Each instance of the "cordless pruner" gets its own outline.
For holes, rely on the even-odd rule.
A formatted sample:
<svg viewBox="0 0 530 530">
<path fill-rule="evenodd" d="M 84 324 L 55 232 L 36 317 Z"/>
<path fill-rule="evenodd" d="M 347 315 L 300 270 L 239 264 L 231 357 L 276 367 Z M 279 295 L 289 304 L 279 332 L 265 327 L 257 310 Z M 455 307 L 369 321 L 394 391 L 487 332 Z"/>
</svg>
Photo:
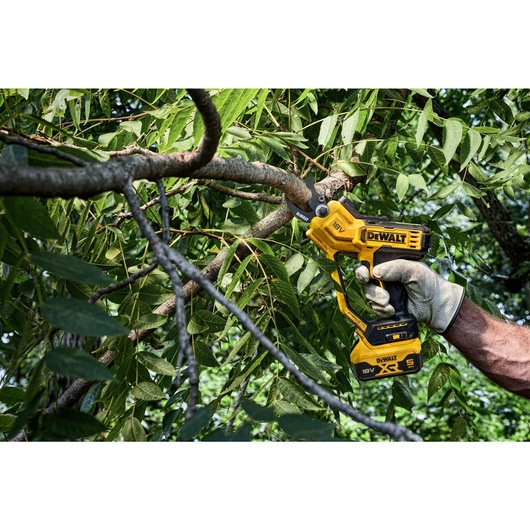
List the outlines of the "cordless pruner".
<svg viewBox="0 0 530 530">
<path fill-rule="evenodd" d="M 430 231 L 424 225 L 393 222 L 384 217 L 366 216 L 359 213 L 347 197 L 328 201 L 315 190 L 314 179 L 310 174 L 306 183 L 311 192 L 311 197 L 306 205 L 307 210 L 300 208 L 287 199 L 287 204 L 295 217 L 301 221 L 310 224 L 306 234 L 325 254 L 327 258 L 336 262 L 337 266 L 331 276 L 341 289 L 336 289 L 338 305 L 342 314 L 354 324 L 358 339 L 350 353 L 352 369 L 357 379 L 364 381 L 386 377 L 416 373 L 422 367 L 422 359 L 417 320 L 407 309 L 407 292 L 401 282 L 382 282 L 373 276 L 373 269 L 376 265 L 396 259 L 422 260 L 429 248 L 430 242 Z M 389 292 L 391 305 L 395 308 L 394 317 L 376 320 L 366 320 L 349 305 L 338 259 L 340 254 L 356 259 L 368 268 L 371 279 Z"/>
</svg>

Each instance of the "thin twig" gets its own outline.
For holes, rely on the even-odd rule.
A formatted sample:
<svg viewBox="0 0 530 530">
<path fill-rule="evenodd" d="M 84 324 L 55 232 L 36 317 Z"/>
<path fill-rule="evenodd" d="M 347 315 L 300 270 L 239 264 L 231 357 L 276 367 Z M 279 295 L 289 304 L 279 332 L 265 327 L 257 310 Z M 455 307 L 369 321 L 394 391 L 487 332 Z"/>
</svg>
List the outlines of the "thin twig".
<svg viewBox="0 0 530 530">
<path fill-rule="evenodd" d="M 221 193 L 246 200 L 263 202 L 271 204 L 280 204 L 283 199 L 279 196 L 270 195 L 265 193 L 258 193 L 246 192 L 238 190 L 233 189 L 213 182 L 207 182 L 206 185 L 210 188 Z"/>
<path fill-rule="evenodd" d="M 89 165 L 87 162 L 69 153 L 62 151 L 57 148 L 45 145 L 37 144 L 31 141 L 16 135 L 10 135 L 0 130 L 0 141 L 6 144 L 14 144 L 21 145 L 31 150 L 45 154 L 48 154 L 60 159 L 70 162 L 80 167 L 85 167 Z"/>
<path fill-rule="evenodd" d="M 104 287 L 99 289 L 92 294 L 89 301 L 91 303 L 95 303 L 104 296 L 108 294 L 126 286 L 145 276 L 154 270 L 157 267 L 158 263 L 156 260 L 147 267 L 136 272 L 132 274 L 126 278 L 109 286 Z"/>
<path fill-rule="evenodd" d="M 169 246 L 160 240 L 151 226 L 143 212 L 137 195 L 132 184 L 132 180 L 129 180 L 123 188 L 123 192 L 126 198 L 132 213 L 144 236 L 149 242 L 157 260 L 170 278 L 171 283 L 175 297 L 176 309 L 176 325 L 178 330 L 179 340 L 179 345 L 187 360 L 188 364 L 190 391 L 188 406 L 186 410 L 186 419 L 190 419 L 194 415 L 198 398 L 198 384 L 197 365 L 187 330 L 183 285 L 169 258 Z"/>
</svg>

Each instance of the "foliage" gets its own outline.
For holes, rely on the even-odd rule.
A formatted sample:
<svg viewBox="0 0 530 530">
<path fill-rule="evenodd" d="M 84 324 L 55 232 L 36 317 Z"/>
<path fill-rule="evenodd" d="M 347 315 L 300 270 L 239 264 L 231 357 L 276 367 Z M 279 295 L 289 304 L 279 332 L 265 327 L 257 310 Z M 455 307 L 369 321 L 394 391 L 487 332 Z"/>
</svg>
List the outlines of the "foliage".
<svg viewBox="0 0 530 530">
<path fill-rule="evenodd" d="M 94 292 L 148 266 L 153 256 L 121 194 L 110 192 L 89 198 L 43 200 L 31 197 L 2 197 L 0 204 L 0 334 L 0 428 L 6 440 L 28 427 L 37 439 L 156 440 L 383 440 L 387 438 L 332 411 L 298 384 L 226 309 L 204 292 L 187 303 L 188 329 L 200 371 L 201 407 L 191 421 L 184 421 L 189 390 L 186 364 L 179 366 L 178 332 L 173 319 L 153 311 L 173 297 L 168 277 L 158 269 L 87 305 Z M 221 116 L 222 136 L 217 155 L 272 165 L 305 177 L 311 170 L 320 180 L 328 169 L 339 168 L 359 183 L 347 194 L 363 213 L 426 224 L 434 235 L 428 261 L 440 274 L 466 286 L 470 298 L 489 311 L 526 324 L 530 318 L 523 288 L 511 293 L 499 278 L 527 278 L 530 262 L 510 260 L 479 206 L 497 196 L 522 240 L 528 241 L 528 210 L 525 198 L 530 185 L 529 145 L 530 93 L 525 90 L 436 90 L 225 89 L 208 91 Z M 527 438 L 526 401 L 498 389 L 470 366 L 436 334 L 422 329 L 425 367 L 414 376 L 360 384 L 351 375 L 348 356 L 356 337 L 350 324 L 337 312 L 329 264 L 304 235 L 305 226 L 294 220 L 265 238 L 241 238 L 244 233 L 276 208 L 282 194 L 274 187 L 226 182 L 221 187 L 207 180 L 168 178 L 164 182 L 171 212 L 171 245 L 203 269 L 224 249 L 228 250 L 215 286 L 249 315 L 257 325 L 308 376 L 335 395 L 376 419 L 399 422 L 428 440 L 498 440 Z M 133 146 L 159 153 L 194 150 L 202 137 L 203 126 L 185 90 L 155 89 L 113 90 L 0 90 L 0 128 L 95 163 Z M 70 166 L 71 162 L 17 144 L 1 144 L 1 165 Z M 78 406 L 51 415 L 43 413 L 77 377 L 94 382 Z M 350 301 L 367 313 L 360 288 L 351 278 L 354 262 L 345 265 Z M 145 206 L 159 196 L 156 185 L 143 181 L 134 185 Z M 156 202 L 145 211 L 154 228 L 162 230 L 162 218 Z M 267 202 L 242 198 L 241 192 L 262 192 L 273 198 Z M 110 351 L 116 352 L 108 369 L 93 361 Z M 251 252 L 241 260 L 235 249 L 242 239 Z M 146 336 L 138 345 L 126 337 L 131 329 Z M 69 343 L 78 334 L 84 338 L 80 343 Z"/>
</svg>

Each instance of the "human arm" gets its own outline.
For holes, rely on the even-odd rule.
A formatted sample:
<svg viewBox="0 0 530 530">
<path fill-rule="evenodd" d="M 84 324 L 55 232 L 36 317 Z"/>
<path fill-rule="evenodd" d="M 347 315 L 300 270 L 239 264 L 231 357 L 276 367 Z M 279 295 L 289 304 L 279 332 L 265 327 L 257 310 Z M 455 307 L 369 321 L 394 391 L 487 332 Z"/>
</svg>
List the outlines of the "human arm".
<svg viewBox="0 0 530 530">
<path fill-rule="evenodd" d="M 421 322 L 425 323 L 443 336 L 452 344 L 473 364 L 493 381 L 513 393 L 530 398 L 530 329 L 505 322 L 488 314 L 464 298 L 464 289 L 456 284 L 446 281 L 423 263 L 406 260 L 396 260 L 391 262 L 381 264 L 374 268 L 374 275 L 384 281 L 399 281 L 403 283 L 409 296 L 408 306 L 410 311 Z M 388 317 L 393 314 L 393 308 L 389 304 L 388 293 L 380 287 L 368 282 L 368 269 L 360 266 L 356 273 L 357 278 L 365 284 L 366 296 L 378 316 Z"/>
<path fill-rule="evenodd" d="M 468 360 L 493 381 L 502 387 L 514 393 L 530 399 L 530 328 L 514 325 L 495 318 L 465 299 L 452 326 L 443 336 L 461 352 Z"/>
</svg>

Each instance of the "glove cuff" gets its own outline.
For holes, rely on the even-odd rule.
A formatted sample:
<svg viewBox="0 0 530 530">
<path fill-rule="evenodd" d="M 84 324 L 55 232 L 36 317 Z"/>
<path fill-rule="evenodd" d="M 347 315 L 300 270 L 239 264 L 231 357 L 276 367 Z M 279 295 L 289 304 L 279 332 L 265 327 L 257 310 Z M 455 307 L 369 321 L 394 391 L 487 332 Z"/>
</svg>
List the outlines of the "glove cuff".
<svg viewBox="0 0 530 530">
<path fill-rule="evenodd" d="M 452 296 L 452 303 L 455 305 L 449 310 L 449 315 L 451 315 L 449 322 L 446 327 L 442 330 L 436 330 L 439 334 L 443 335 L 447 333 L 450 329 L 454 323 L 457 317 L 463 302 L 465 298 L 465 287 L 455 284 L 451 284 L 454 292 Z"/>
</svg>

